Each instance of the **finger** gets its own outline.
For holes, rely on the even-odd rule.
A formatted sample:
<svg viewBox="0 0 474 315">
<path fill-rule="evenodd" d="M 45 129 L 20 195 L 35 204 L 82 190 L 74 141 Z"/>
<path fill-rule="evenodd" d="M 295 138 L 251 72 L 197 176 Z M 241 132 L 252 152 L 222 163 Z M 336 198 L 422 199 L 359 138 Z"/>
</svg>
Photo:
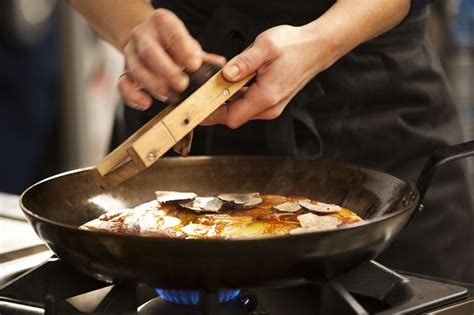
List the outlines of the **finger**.
<svg viewBox="0 0 474 315">
<path fill-rule="evenodd" d="M 129 51 L 128 44 L 124 51 L 125 54 L 128 58 L 133 57 L 133 62 L 137 62 L 145 68 L 151 73 L 158 77 L 159 76 L 163 77 L 163 80 L 169 82 L 165 85 L 171 85 L 172 88 L 179 92 L 184 91 L 189 83 L 189 79 L 180 66 L 176 64 L 164 49 L 156 42 L 152 38 L 145 35 L 136 35 L 136 37 L 145 36 L 136 40 L 134 44 L 129 46 L 134 48 L 133 52 Z"/>
<path fill-rule="evenodd" d="M 240 54 L 235 57 L 227 63 L 223 70 L 224 78 L 230 81 L 237 81 L 249 75 L 254 72 L 259 68 L 266 62 L 269 61 L 269 57 L 268 52 L 263 45 L 259 44 L 254 44 L 254 45 Z"/>
<path fill-rule="evenodd" d="M 169 84 L 163 77 L 156 75 L 149 70 L 140 60 L 136 54 L 132 44 L 125 46 L 124 52 L 126 59 L 127 76 L 129 76 L 131 80 L 136 81 L 140 86 L 144 88 L 148 91 L 153 95 L 163 95 L 168 97 L 172 94 L 170 89 Z"/>
<path fill-rule="evenodd" d="M 203 57 L 203 61 L 217 65 L 221 67 L 223 67 L 226 63 L 227 61 L 225 57 L 216 54 L 208 53 L 204 53 Z"/>
<path fill-rule="evenodd" d="M 229 98 L 227 102 L 222 105 L 209 116 L 202 122 L 201 121 L 201 125 L 206 126 L 218 124 L 224 124 L 224 122 L 227 116 L 228 105 L 233 102 L 243 97 L 248 88 L 247 87 L 243 87 L 230 98 Z"/>
<path fill-rule="evenodd" d="M 217 109 L 203 121 L 199 125 L 206 126 L 207 126 L 219 124 L 224 124 L 225 118 L 227 115 L 228 105 L 224 104 Z"/>
<path fill-rule="evenodd" d="M 166 10 L 155 10 L 154 19 L 159 30 L 160 38 L 159 36 L 160 42 L 166 51 L 171 55 L 173 60 L 183 67 L 184 67 L 193 72 L 197 70 L 201 65 L 203 52 L 200 45 L 189 33 L 185 25 L 173 12 Z"/>
<path fill-rule="evenodd" d="M 274 86 L 265 82 L 266 80 L 258 81 L 251 85 L 243 97 L 229 104 L 223 123 L 233 129 L 237 128 L 251 119 L 258 114 L 278 104 L 283 99 L 278 92 L 274 90 Z"/>
<path fill-rule="evenodd" d="M 150 96 L 141 90 L 137 83 L 130 79 L 129 75 L 123 75 L 119 80 L 117 84 L 118 89 L 124 100 L 127 105 L 135 109 L 141 110 L 145 110 L 152 104 L 152 100 Z"/>
<path fill-rule="evenodd" d="M 291 98 L 287 98 L 276 105 L 265 110 L 261 112 L 250 118 L 250 120 L 270 120 L 275 119 L 280 116 L 286 107 L 286 106 L 289 102 Z"/>
<path fill-rule="evenodd" d="M 230 103 L 230 102 L 234 102 L 239 99 L 243 97 L 247 91 L 249 87 L 245 86 L 241 88 L 236 93 L 229 98 L 227 102 Z"/>
</svg>

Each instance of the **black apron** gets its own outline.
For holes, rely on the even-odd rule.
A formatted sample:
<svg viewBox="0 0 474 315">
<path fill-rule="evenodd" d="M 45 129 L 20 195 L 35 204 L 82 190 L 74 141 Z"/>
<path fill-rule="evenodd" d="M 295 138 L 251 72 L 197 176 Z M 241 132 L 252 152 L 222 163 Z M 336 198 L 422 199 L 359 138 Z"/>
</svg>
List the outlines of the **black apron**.
<svg viewBox="0 0 474 315">
<path fill-rule="evenodd" d="M 295 156 L 330 159 L 350 162 L 381 169 L 414 182 L 429 154 L 436 149 L 462 141 L 457 115 L 442 69 L 425 35 L 427 9 L 409 17 L 400 25 L 387 33 L 356 48 L 310 82 L 290 103 L 279 118 L 269 121 L 252 121 L 235 130 L 223 126 L 197 127 L 191 153 L 196 155 L 239 154 L 261 154 Z M 377 259 L 392 268 L 464 281 L 474 282 L 474 212 L 465 160 L 445 166 L 436 176 L 425 198 L 425 209 Z M 257 35 L 270 27 L 283 24 L 303 25 L 320 16 L 332 5 L 333 1 L 310 2 L 301 0 L 287 1 L 157 0 L 154 6 L 168 8 L 183 20 L 194 37 L 198 39 L 205 50 L 223 55 L 229 59 L 253 42 Z M 125 123 L 126 133 L 131 133 L 156 114 L 163 106 L 157 105 L 143 113 L 126 108 Z"/>
</svg>

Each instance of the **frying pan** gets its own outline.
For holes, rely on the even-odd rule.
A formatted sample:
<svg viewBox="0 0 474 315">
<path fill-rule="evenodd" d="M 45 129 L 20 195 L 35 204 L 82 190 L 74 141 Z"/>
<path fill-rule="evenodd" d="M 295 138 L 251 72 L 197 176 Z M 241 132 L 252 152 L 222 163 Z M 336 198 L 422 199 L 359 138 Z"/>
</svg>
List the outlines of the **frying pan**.
<svg viewBox="0 0 474 315">
<path fill-rule="evenodd" d="M 119 186 L 104 192 L 97 183 L 92 169 L 81 169 L 57 175 L 35 184 L 23 193 L 20 200 L 22 210 L 38 235 L 60 258 L 86 274 L 101 280 L 124 283 L 146 283 L 154 287 L 188 289 L 238 288 L 260 286 L 283 286 L 328 279 L 353 268 L 379 254 L 396 236 L 420 208 L 421 200 L 437 167 L 446 162 L 474 154 L 474 141 L 447 148 L 433 155 L 423 170 L 417 185 L 383 172 L 361 166 L 326 160 L 312 160 L 278 157 L 251 157 L 233 156 L 209 157 L 163 158 L 143 172 Z M 277 236 L 254 239 L 180 239 L 131 236 L 79 229 L 78 226 L 112 209 L 131 207 L 153 199 L 155 190 L 193 191 L 203 196 L 220 192 L 244 192 L 257 191 L 264 194 L 302 195 L 325 202 L 340 204 L 358 213 L 366 222 L 337 229 L 298 235 Z"/>
</svg>

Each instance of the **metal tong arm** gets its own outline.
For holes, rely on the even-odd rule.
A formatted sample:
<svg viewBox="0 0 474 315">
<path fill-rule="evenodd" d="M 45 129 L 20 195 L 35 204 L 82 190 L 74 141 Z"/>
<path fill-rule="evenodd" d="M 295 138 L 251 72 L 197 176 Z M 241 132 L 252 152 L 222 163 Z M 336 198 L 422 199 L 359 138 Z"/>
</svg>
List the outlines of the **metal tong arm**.
<svg viewBox="0 0 474 315">
<path fill-rule="evenodd" d="M 151 165 L 191 131 L 248 82 L 254 77 L 254 73 L 237 82 L 229 82 L 224 79 L 221 70 L 178 105 L 169 105 L 125 141 L 96 166 L 95 173 L 101 187 L 110 188 L 119 184 L 137 174 Z"/>
</svg>

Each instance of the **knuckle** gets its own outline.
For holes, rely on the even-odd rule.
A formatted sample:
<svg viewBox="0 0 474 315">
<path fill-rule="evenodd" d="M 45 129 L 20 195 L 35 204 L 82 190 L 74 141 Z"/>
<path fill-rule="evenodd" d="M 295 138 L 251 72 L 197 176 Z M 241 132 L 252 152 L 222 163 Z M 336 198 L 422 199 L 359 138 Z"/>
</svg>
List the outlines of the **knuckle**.
<svg viewBox="0 0 474 315">
<path fill-rule="evenodd" d="M 154 22 L 159 24 L 163 22 L 168 20 L 173 17 L 173 13 L 172 12 L 168 10 L 163 8 L 159 8 L 154 11 L 151 17 Z"/>
<path fill-rule="evenodd" d="M 134 41 L 140 41 L 142 37 L 143 33 L 141 30 L 140 24 L 131 30 L 130 35 L 131 39 Z"/>
<path fill-rule="evenodd" d="M 143 60 L 148 60 L 152 59 L 155 54 L 155 51 L 148 45 L 145 44 L 140 46 L 139 52 L 140 58 L 145 59 Z"/>
<path fill-rule="evenodd" d="M 231 129 L 236 129 L 241 126 L 242 123 L 241 123 L 238 121 L 234 119 L 229 119 L 226 123 L 227 126 Z"/>
<path fill-rule="evenodd" d="M 279 41 L 274 37 L 276 36 L 272 36 L 268 34 L 263 34 L 259 36 L 258 36 L 256 40 L 256 44 L 260 45 L 267 51 L 268 51 L 271 56 L 275 56 L 280 54 L 281 49 Z"/>
<path fill-rule="evenodd" d="M 128 75 L 130 75 L 131 78 L 137 81 L 142 75 L 142 72 L 139 66 L 135 64 L 133 64 L 129 66 L 127 71 Z"/>
<path fill-rule="evenodd" d="M 283 110 L 281 108 L 277 107 L 274 107 L 270 109 L 263 115 L 262 119 L 271 120 L 276 118 L 280 116 Z"/>
<path fill-rule="evenodd" d="M 273 106 L 277 104 L 279 102 L 280 98 L 277 94 L 278 93 L 265 93 L 262 97 L 262 101 L 264 104 L 262 105 L 269 106 Z"/>
<path fill-rule="evenodd" d="M 185 36 L 186 35 L 182 32 L 177 30 L 175 30 L 168 32 L 166 35 L 166 41 L 170 47 L 181 41 L 184 40 Z"/>
<path fill-rule="evenodd" d="M 239 67 L 243 72 L 247 72 L 252 70 L 254 65 L 255 61 L 253 56 L 248 54 L 243 54 L 240 59 L 239 62 Z"/>
</svg>

